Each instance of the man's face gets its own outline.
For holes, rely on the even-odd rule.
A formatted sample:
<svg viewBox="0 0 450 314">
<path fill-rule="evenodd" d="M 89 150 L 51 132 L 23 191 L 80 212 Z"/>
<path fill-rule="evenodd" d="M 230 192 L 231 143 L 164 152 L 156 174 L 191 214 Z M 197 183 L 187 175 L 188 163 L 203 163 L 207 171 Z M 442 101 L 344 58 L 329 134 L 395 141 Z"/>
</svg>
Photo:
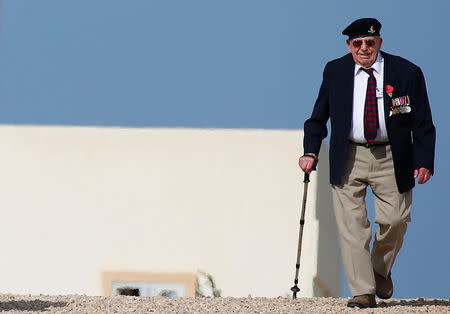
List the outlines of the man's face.
<svg viewBox="0 0 450 314">
<path fill-rule="evenodd" d="M 381 47 L 382 43 L 382 38 L 377 36 L 372 36 L 368 37 L 355 38 L 347 41 L 349 51 L 352 55 L 355 62 L 356 63 L 366 68 L 372 66 L 376 59 Z"/>
</svg>

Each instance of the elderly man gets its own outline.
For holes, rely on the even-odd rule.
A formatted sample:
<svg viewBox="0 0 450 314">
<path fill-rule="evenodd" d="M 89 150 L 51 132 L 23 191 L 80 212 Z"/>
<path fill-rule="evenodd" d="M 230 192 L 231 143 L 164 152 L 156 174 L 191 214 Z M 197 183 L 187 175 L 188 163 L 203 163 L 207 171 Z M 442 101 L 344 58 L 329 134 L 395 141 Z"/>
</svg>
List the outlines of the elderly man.
<svg viewBox="0 0 450 314">
<path fill-rule="evenodd" d="M 328 62 L 324 70 L 322 84 L 311 116 L 304 124 L 304 154 L 299 160 L 299 167 L 308 174 L 318 157 L 321 142 L 327 135 L 327 120 L 331 118 L 330 155 L 330 176 L 335 214 L 340 237 L 342 257 L 348 285 L 354 298 L 348 301 L 348 307 L 376 307 L 375 294 L 382 299 L 389 299 L 393 292 L 391 269 L 401 246 L 410 216 L 412 193 L 416 177 L 421 185 L 429 180 L 434 170 L 435 128 L 433 124 L 423 73 L 419 67 L 404 59 L 381 51 L 380 22 L 373 18 L 362 18 L 351 23 L 342 33 L 348 37 L 347 44 L 350 53 L 338 59 Z M 367 218 L 365 200 L 367 185 L 373 191 L 375 203 L 375 222 L 379 225 L 371 252 L 369 246 L 371 239 L 371 225 Z"/>
</svg>

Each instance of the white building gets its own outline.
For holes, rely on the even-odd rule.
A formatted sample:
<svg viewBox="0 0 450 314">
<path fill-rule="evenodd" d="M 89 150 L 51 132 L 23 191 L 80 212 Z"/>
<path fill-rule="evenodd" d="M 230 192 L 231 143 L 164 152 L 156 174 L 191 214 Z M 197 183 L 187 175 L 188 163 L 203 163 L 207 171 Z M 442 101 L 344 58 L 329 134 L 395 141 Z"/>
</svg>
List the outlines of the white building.
<svg viewBox="0 0 450 314">
<path fill-rule="evenodd" d="M 124 287 L 138 290 L 141 295 L 158 293 L 161 289 L 172 290 L 173 295 L 194 295 L 198 269 L 212 275 L 223 296 L 290 296 L 294 278 L 303 183 L 303 175 L 297 165 L 298 158 L 302 153 L 302 131 L 293 130 L 195 129 L 7 126 L 0 126 L 0 175 L 1 207 L 0 232 L 2 252 L 0 262 L 0 293 L 35 294 L 68 294 L 109 295 Z M 328 177 L 328 148 L 323 144 L 319 170 L 312 174 L 309 187 L 299 286 L 301 296 L 340 295 L 341 271 Z"/>
</svg>

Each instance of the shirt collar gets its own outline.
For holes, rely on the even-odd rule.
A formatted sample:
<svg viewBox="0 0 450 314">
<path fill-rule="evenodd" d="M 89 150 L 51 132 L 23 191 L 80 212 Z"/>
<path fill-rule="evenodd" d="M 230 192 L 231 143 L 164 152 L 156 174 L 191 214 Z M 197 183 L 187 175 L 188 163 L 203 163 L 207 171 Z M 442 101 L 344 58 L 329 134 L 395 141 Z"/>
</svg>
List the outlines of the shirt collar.
<svg viewBox="0 0 450 314">
<path fill-rule="evenodd" d="M 382 71 L 382 63 L 383 59 L 380 53 L 380 51 L 377 56 L 377 58 L 374 63 L 371 67 L 372 69 L 373 67 L 374 71 L 381 75 Z M 354 75 L 356 76 L 360 71 L 360 69 L 365 68 L 358 64 L 355 64 L 355 70 Z"/>
</svg>

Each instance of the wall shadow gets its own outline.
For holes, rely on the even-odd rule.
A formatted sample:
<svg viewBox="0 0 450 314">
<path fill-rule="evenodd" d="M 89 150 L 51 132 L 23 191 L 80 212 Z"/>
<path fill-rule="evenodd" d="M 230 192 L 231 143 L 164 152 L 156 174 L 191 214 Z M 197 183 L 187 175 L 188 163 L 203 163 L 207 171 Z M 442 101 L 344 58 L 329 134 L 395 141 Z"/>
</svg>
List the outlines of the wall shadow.
<svg viewBox="0 0 450 314">
<path fill-rule="evenodd" d="M 330 291 L 332 295 L 324 295 L 324 290 L 319 283 L 315 281 L 314 290 L 315 295 L 341 297 L 341 263 L 337 229 L 332 201 L 331 188 L 329 181 L 329 162 L 328 158 L 329 150 L 325 142 L 322 142 L 321 151 L 321 161 L 319 162 L 317 174 L 317 188 L 316 211 L 316 216 L 319 225 L 317 267 L 317 275 L 325 287 Z"/>
<path fill-rule="evenodd" d="M 0 302 L 0 312 L 5 311 L 48 311 L 50 307 L 63 307 L 67 306 L 68 302 L 57 302 L 47 301 L 36 299 L 34 300 L 13 300 L 4 302 Z"/>
</svg>

